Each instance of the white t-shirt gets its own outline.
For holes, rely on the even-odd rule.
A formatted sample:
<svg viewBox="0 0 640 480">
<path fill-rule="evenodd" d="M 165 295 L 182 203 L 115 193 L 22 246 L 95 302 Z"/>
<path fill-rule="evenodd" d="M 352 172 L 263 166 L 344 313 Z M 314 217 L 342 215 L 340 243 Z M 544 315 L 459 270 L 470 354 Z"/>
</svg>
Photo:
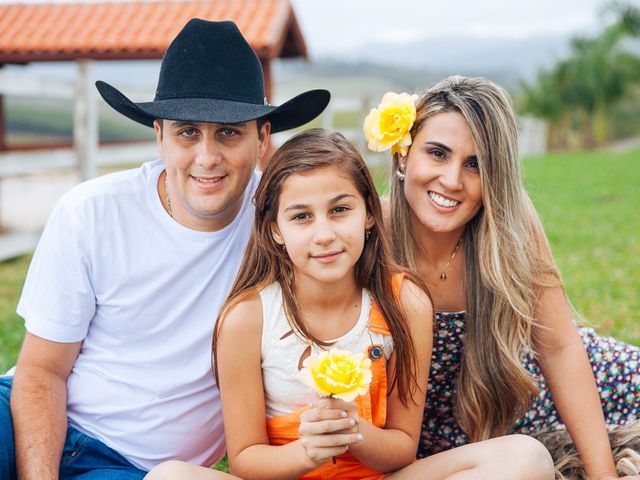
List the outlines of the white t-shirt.
<svg viewBox="0 0 640 480">
<path fill-rule="evenodd" d="M 63 197 L 52 212 L 32 260 L 18 308 L 28 331 L 40 337 L 57 342 L 84 342 L 68 379 L 68 416 L 70 424 L 119 452 L 135 465 L 148 469 L 165 460 L 177 459 L 208 466 L 220 459 L 225 449 L 219 393 L 211 371 L 211 344 L 214 321 L 235 279 L 252 226 L 254 210 L 252 199 L 259 179 L 257 171 L 251 178 L 240 212 L 230 225 L 216 232 L 193 231 L 175 222 L 163 208 L 157 192 L 157 180 L 165 167 L 159 159 L 136 169 L 107 175 L 79 185 Z"/>
</svg>

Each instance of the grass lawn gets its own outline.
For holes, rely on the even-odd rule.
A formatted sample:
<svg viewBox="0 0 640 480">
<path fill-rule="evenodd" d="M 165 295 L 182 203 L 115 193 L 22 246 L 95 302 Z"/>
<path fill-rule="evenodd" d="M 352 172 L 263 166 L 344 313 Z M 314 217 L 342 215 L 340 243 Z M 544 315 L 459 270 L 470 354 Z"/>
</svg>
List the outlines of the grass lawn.
<svg viewBox="0 0 640 480">
<path fill-rule="evenodd" d="M 640 149 L 624 153 L 606 152 L 557 153 L 526 159 L 524 165 L 526 186 L 542 218 L 556 260 L 561 270 L 567 291 L 575 307 L 585 320 L 598 327 L 601 332 L 636 344 L 640 343 L 640 272 Z M 0 372 L 14 364 L 23 334 L 23 321 L 14 313 L 30 258 L 27 256 L 0 264 Z"/>
<path fill-rule="evenodd" d="M 640 149 L 622 153 L 603 151 L 593 152 L 548 154 L 542 157 L 528 159 L 524 162 L 525 184 L 542 219 L 556 261 L 560 269 L 568 295 L 574 306 L 586 322 L 597 327 L 601 333 L 614 336 L 640 346 L 640 231 Z"/>
<path fill-rule="evenodd" d="M 24 332 L 23 321 L 15 312 L 16 307 L 26 272 L 31 256 L 29 255 L 17 259 L 0 263 L 0 374 L 3 373 L 14 364 L 21 344 Z"/>
</svg>

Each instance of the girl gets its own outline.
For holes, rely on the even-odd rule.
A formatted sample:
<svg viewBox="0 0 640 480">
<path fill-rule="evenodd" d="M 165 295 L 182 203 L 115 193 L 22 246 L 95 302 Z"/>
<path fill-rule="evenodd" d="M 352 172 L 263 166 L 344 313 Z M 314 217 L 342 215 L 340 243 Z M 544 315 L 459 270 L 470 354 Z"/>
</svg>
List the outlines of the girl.
<svg viewBox="0 0 640 480">
<path fill-rule="evenodd" d="M 256 216 L 252 236 L 235 284 L 218 321 L 214 344 L 214 356 L 221 391 L 230 470 L 243 479 L 382 479 L 456 479 L 477 478 L 550 479 L 554 475 L 550 457 L 537 441 L 518 435 L 470 445 L 415 462 L 431 346 L 431 302 L 413 275 L 393 267 L 382 222 L 380 204 L 370 175 L 358 151 L 342 135 L 317 129 L 301 133 L 286 142 L 269 162 L 256 193 Z M 301 380 L 300 368 L 307 357 L 330 347 L 368 354 L 372 362 L 373 379 L 369 392 L 352 403 L 332 398 L 319 399 Z M 183 479 L 189 472 L 209 479 L 209 470 L 173 463 L 170 475 Z"/>
<path fill-rule="evenodd" d="M 486 79 L 453 76 L 436 85 L 418 98 L 414 123 L 403 131 L 410 135 L 408 152 L 393 154 L 389 216 L 393 253 L 398 263 L 417 270 L 429 289 L 436 313 L 433 359 L 418 456 L 427 456 L 473 441 L 483 440 L 511 432 L 534 433 L 566 427 L 584 463 L 584 471 L 590 479 L 617 478 L 605 424 L 623 424 L 636 418 L 640 410 L 640 369 L 638 348 L 598 336 L 590 329 L 577 330 L 572 321 L 571 310 L 538 217 L 522 185 L 515 119 L 506 92 Z M 598 396 L 592 368 L 596 375 L 602 398 Z M 553 449 L 553 453 L 563 456 L 563 449 Z M 549 445 L 559 446 L 557 435 Z M 627 426 L 640 434 L 638 426 Z"/>
</svg>

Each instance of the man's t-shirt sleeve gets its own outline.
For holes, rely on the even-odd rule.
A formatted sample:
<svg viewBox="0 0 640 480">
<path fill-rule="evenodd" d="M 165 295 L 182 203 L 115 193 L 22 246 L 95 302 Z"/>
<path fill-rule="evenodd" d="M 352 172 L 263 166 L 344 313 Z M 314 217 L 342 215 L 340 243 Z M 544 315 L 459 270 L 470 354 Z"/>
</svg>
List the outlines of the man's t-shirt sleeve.
<svg viewBox="0 0 640 480">
<path fill-rule="evenodd" d="M 75 210 L 62 201 L 59 201 L 49 218 L 38 244 L 28 271 L 23 290 L 16 312 L 25 319 L 25 327 L 31 333 L 45 339 L 58 342 L 68 343 L 80 341 L 86 336 L 89 324 L 95 313 L 95 295 L 91 283 L 90 253 L 87 248 L 87 235 L 90 225 L 83 225 Z"/>
</svg>

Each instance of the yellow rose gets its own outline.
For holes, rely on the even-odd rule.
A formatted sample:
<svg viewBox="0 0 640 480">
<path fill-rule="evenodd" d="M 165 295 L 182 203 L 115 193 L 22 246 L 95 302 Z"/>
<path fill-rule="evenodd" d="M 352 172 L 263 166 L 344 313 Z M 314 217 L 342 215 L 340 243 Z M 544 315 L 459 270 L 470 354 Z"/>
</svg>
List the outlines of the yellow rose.
<svg viewBox="0 0 640 480">
<path fill-rule="evenodd" d="M 372 109 L 365 119 L 363 130 L 368 143 L 368 148 L 373 151 L 379 152 L 391 149 L 392 154 L 399 153 L 405 156 L 412 141 L 410 131 L 416 118 L 416 110 L 415 106 L 418 96 L 405 93 L 398 94 L 388 91 L 383 97 L 379 107 Z"/>
<path fill-rule="evenodd" d="M 304 360 L 302 373 L 304 382 L 309 386 L 316 389 L 320 395 L 338 398 L 348 402 L 353 401 L 356 397 L 367 393 L 372 379 L 371 360 L 363 354 L 354 354 L 350 352 L 336 349 L 312 355 Z"/>
</svg>

